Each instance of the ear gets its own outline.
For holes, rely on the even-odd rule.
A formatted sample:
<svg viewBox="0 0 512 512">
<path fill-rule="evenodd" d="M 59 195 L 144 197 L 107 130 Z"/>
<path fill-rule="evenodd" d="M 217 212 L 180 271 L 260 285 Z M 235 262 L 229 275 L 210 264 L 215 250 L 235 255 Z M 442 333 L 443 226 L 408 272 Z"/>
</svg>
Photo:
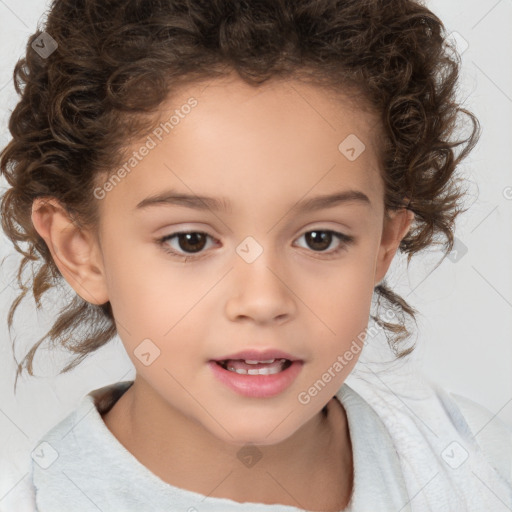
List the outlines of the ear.
<svg viewBox="0 0 512 512">
<path fill-rule="evenodd" d="M 384 217 L 381 241 L 377 257 L 374 285 L 379 284 L 384 278 L 395 255 L 401 241 L 409 231 L 412 222 L 414 218 L 414 213 L 404 208 L 385 213 Z"/>
<path fill-rule="evenodd" d="M 66 211 L 55 198 L 37 198 L 33 201 L 31 218 L 35 229 L 47 244 L 53 259 L 63 276 L 72 288 L 86 301 L 93 304 L 103 304 L 109 301 L 98 242 L 90 231 L 80 230 L 70 218 Z"/>
</svg>

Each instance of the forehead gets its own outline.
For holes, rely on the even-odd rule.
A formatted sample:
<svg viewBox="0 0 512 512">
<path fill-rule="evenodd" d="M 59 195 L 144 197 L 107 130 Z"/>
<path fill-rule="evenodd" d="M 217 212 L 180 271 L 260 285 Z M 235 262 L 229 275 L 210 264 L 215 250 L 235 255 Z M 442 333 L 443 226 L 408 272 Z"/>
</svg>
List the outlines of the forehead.
<svg viewBox="0 0 512 512">
<path fill-rule="evenodd" d="M 272 80 L 257 87 L 251 86 L 239 78 L 228 76 L 185 86 L 174 92 L 160 107 L 156 128 L 149 135 L 153 147 L 130 168 L 130 172 L 107 195 L 108 202 L 122 208 L 128 205 L 134 208 L 145 197 L 170 188 L 193 194 L 237 198 L 242 202 L 272 200 L 288 202 L 302 198 L 312 189 L 316 195 L 338 189 L 365 188 L 368 195 L 381 195 L 377 155 L 378 118 L 364 109 L 348 96 L 296 80 Z M 128 155 L 142 147 L 149 140 L 146 136 L 131 146 Z"/>
<path fill-rule="evenodd" d="M 226 130 L 244 128 L 265 131 L 270 134 L 278 130 L 283 132 L 324 135 L 326 131 L 332 131 L 338 138 L 349 132 L 367 141 L 371 146 L 375 146 L 381 126 L 377 112 L 369 108 L 368 102 L 364 100 L 360 94 L 356 96 L 352 91 L 343 89 L 336 90 L 294 79 L 274 78 L 257 86 L 250 85 L 235 75 L 231 74 L 226 76 L 188 85 L 175 91 L 161 106 L 160 121 L 165 121 L 173 111 L 178 110 L 192 98 L 197 100 L 199 108 L 195 107 L 188 123 L 199 134 L 198 130 L 202 127 L 209 128 L 214 124 Z"/>
</svg>

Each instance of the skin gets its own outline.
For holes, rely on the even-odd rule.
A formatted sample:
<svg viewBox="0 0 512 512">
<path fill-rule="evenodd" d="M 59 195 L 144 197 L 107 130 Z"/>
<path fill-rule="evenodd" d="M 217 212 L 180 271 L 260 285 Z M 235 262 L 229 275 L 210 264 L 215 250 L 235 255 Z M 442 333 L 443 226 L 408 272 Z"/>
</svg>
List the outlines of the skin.
<svg viewBox="0 0 512 512">
<path fill-rule="evenodd" d="M 376 150 L 376 117 L 317 87 L 294 81 L 271 81 L 256 89 L 232 76 L 189 86 L 160 107 L 163 120 L 193 96 L 199 104 L 98 203 L 101 221 L 97 230 L 77 229 L 56 199 L 34 200 L 32 222 L 47 244 L 63 276 L 81 297 L 95 305 L 111 301 L 119 336 L 137 371 L 134 384 L 102 419 L 115 436 L 142 464 L 169 484 L 211 496 L 262 503 L 277 503 L 315 510 L 338 510 L 348 505 L 353 483 L 353 458 L 346 412 L 333 397 L 357 362 L 358 354 L 306 405 L 298 401 L 299 392 L 307 391 L 367 327 L 373 289 L 384 277 L 401 240 L 409 229 L 413 214 L 403 209 L 384 215 L 384 185 L 378 170 Z M 247 348 L 283 350 L 304 361 L 300 374 L 284 392 L 271 398 L 247 398 L 236 393 L 215 379 L 206 362 Z M 230 211 L 195 210 L 183 206 L 161 205 L 137 211 L 135 207 L 143 198 L 170 188 L 186 193 L 226 198 L 231 204 Z M 182 230 L 208 233 L 205 244 L 194 242 L 201 255 L 186 262 L 165 252 L 156 239 Z M 298 200 L 350 189 L 364 192 L 371 202 L 351 201 L 314 212 L 292 214 L 291 208 Z M 337 231 L 353 237 L 355 242 L 345 245 L 333 236 L 323 247 L 303 235 L 314 230 Z M 367 148 L 352 162 L 337 147 L 349 134 L 355 134 Z M 249 264 L 235 250 L 250 235 L 264 251 Z M 146 367 L 133 352 L 148 337 L 161 353 Z M 257 464 L 248 468 L 236 457 L 239 449 L 250 442 L 263 454 Z M 175 238 L 166 242 L 171 249 L 194 257 L 186 243 Z M 327 403 L 328 416 L 321 413 Z"/>
</svg>

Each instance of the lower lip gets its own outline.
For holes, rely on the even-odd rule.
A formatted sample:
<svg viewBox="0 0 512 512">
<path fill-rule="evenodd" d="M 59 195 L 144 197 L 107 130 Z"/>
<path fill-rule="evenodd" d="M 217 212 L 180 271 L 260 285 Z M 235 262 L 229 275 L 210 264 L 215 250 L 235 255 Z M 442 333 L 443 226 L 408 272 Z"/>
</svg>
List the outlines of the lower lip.
<svg viewBox="0 0 512 512">
<path fill-rule="evenodd" d="M 302 361 L 295 361 L 286 369 L 278 373 L 269 375 L 246 375 L 226 370 L 213 361 L 209 361 L 208 364 L 212 370 L 216 378 L 223 383 L 236 392 L 244 396 L 251 397 L 262 398 L 271 397 L 279 394 L 289 387 L 301 371 L 303 363 Z"/>
</svg>

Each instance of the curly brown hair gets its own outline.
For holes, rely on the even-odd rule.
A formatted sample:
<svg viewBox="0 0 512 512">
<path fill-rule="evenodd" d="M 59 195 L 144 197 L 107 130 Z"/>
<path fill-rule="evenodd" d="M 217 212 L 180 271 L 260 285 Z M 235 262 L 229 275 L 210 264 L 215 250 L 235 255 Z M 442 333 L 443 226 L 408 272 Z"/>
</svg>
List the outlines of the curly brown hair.
<svg viewBox="0 0 512 512">
<path fill-rule="evenodd" d="M 461 58 L 450 43 L 441 20 L 418 0 L 336 0 L 54 0 L 43 28 L 59 45 L 46 59 L 34 51 L 32 44 L 41 35 L 39 30 L 29 38 L 25 55 L 14 68 L 14 84 L 20 99 L 8 122 L 12 139 L 2 152 L 0 169 L 10 185 L 1 202 L 2 228 L 23 258 L 16 277 L 22 293 L 12 303 L 7 319 L 11 330 L 14 312 L 30 287 L 22 282 L 22 271 L 29 261 L 41 263 L 33 274 L 31 287 L 38 310 L 44 293 L 64 280 L 44 242 L 31 222 L 31 205 L 36 197 L 56 197 L 78 227 L 96 227 L 99 218 L 92 192 L 100 176 L 108 175 L 123 161 L 128 143 L 152 127 L 160 104 L 182 85 L 235 73 L 254 87 L 272 78 L 296 78 L 359 98 L 359 105 L 377 113 L 382 124 L 381 147 L 377 148 L 384 183 L 386 211 L 406 207 L 416 215 L 413 224 L 398 248 L 409 257 L 432 244 L 444 244 L 445 256 L 452 250 L 455 217 L 463 210 L 461 180 L 456 174 L 458 164 L 473 148 L 481 134 L 478 120 L 455 100 Z M 77 355 L 60 373 L 67 372 L 117 334 L 110 302 L 94 306 L 75 294 L 59 314 L 50 331 L 33 346 L 18 366 L 16 380 L 25 367 L 33 376 L 33 355 L 46 338 Z M 383 281 L 374 290 L 379 302 L 397 313 L 398 323 L 385 321 L 377 315 L 370 316 L 384 328 L 390 346 L 399 359 L 412 351 L 413 346 L 399 352 L 400 343 L 411 335 L 404 320 L 414 320 L 416 311 Z M 452 141 L 459 113 L 468 115 L 474 128 L 465 140 Z M 463 148 L 456 157 L 454 150 L 461 144 Z"/>
</svg>

